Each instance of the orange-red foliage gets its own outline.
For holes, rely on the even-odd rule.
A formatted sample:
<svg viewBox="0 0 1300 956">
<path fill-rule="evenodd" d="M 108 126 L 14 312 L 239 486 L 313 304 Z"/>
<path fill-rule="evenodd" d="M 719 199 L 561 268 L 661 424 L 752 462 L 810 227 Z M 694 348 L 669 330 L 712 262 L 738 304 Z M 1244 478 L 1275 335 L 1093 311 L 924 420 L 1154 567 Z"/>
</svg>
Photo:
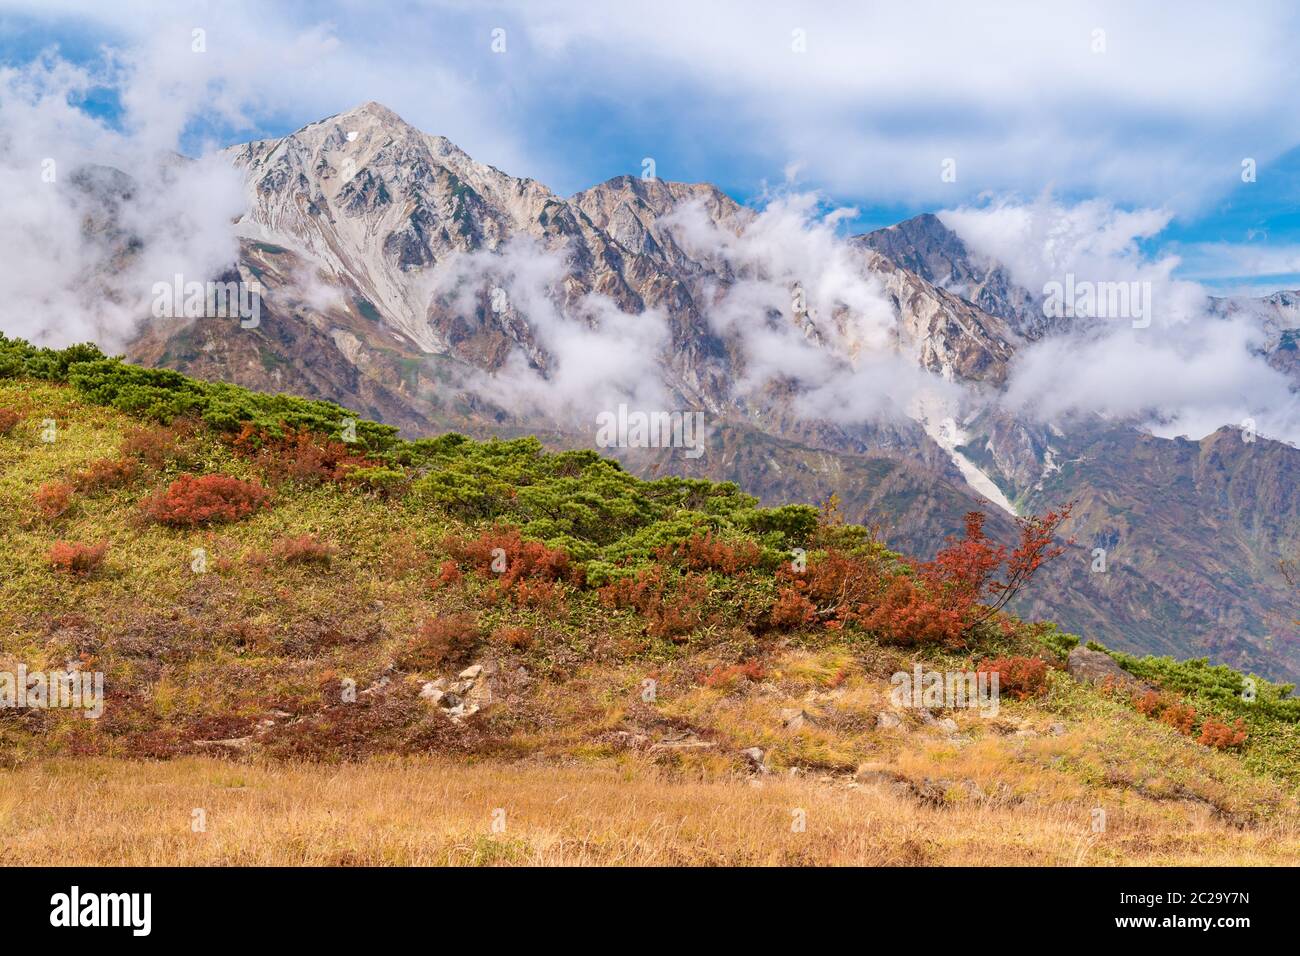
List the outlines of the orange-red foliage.
<svg viewBox="0 0 1300 956">
<path fill-rule="evenodd" d="M 709 589 L 707 579 L 699 574 L 688 574 L 681 578 L 675 586 L 666 581 L 661 567 L 651 567 L 634 576 L 617 579 L 602 587 L 598 593 L 602 603 L 609 607 L 633 609 L 648 621 L 649 635 L 678 641 L 703 622 Z"/>
<path fill-rule="evenodd" d="M 37 509 L 44 518 L 53 520 L 66 513 L 70 506 L 74 490 L 73 486 L 65 482 L 54 481 L 44 484 L 38 488 L 34 494 L 33 499 Z"/>
<path fill-rule="evenodd" d="M 731 545 L 710 531 L 702 535 L 696 535 L 684 542 L 663 546 L 656 551 L 656 556 L 663 562 L 681 564 L 694 571 L 713 571 L 728 575 L 751 569 L 760 563 L 762 550 L 755 542 L 744 540 Z"/>
<path fill-rule="evenodd" d="M 796 628 L 811 622 L 816 618 L 816 609 L 808 598 L 795 587 L 788 587 L 780 590 L 777 600 L 773 604 L 770 614 L 770 619 L 773 626 L 779 629 L 788 630 Z"/>
<path fill-rule="evenodd" d="M 375 464 L 362 453 L 343 442 L 322 436 L 304 428 L 279 438 L 247 422 L 233 441 L 234 448 L 240 454 L 251 459 L 271 481 L 288 481 L 310 484 L 343 480 L 353 469 Z"/>
<path fill-rule="evenodd" d="M 526 627 L 503 627 L 497 629 L 492 636 L 493 640 L 502 642 L 517 650 L 524 651 L 531 647 L 534 641 L 534 633 Z"/>
<path fill-rule="evenodd" d="M 524 579 L 548 581 L 566 581 L 575 585 L 582 585 L 582 570 L 571 563 L 568 553 L 561 549 L 552 549 L 540 542 L 523 540 L 518 528 L 510 525 L 498 525 L 473 538 L 467 539 L 452 535 L 444 540 L 443 546 L 459 564 L 486 576 L 496 576 L 503 594 L 512 589 L 516 582 Z"/>
<path fill-rule="evenodd" d="M 510 593 L 513 601 L 519 606 L 535 608 L 553 613 L 561 613 L 565 607 L 564 592 L 561 585 L 553 581 L 524 579 L 517 582 Z"/>
<path fill-rule="evenodd" d="M 130 458 L 122 457 L 115 459 L 104 458 L 93 461 L 86 467 L 76 472 L 73 477 L 73 483 L 78 491 L 87 493 L 126 485 L 135 477 L 137 464 Z"/>
<path fill-rule="evenodd" d="M 107 541 L 92 544 L 88 544 L 59 540 L 51 548 L 48 557 L 51 566 L 57 570 L 80 575 L 88 574 L 101 564 L 109 546 Z"/>
<path fill-rule="evenodd" d="M 977 673 L 997 673 L 999 694 L 1009 693 L 1022 700 L 1044 693 L 1047 687 L 1047 663 L 1039 658 L 1009 656 L 985 661 L 976 668 Z"/>
<path fill-rule="evenodd" d="M 1053 545 L 1055 533 L 1070 514 L 1069 505 L 1061 510 L 1019 519 L 1020 541 L 1012 551 L 992 542 L 984 533 L 984 514 L 969 512 L 963 538 L 950 540 L 932 561 L 918 564 L 910 575 L 883 568 L 875 558 L 850 555 L 831 548 L 801 575 L 787 569 L 779 574 L 812 604 L 814 618 L 835 629 L 850 623 L 877 633 L 884 642 L 908 645 L 937 643 L 963 647 L 972 629 L 997 614 L 1026 585 L 1043 562 L 1062 553 L 1063 548 Z M 797 622 L 805 607 L 784 592 L 779 600 L 782 620 Z"/>
<path fill-rule="evenodd" d="M 184 527 L 239 520 L 270 504 L 270 492 L 260 485 L 219 474 L 199 476 L 184 473 L 165 489 L 143 500 L 140 507 L 149 518 L 160 523 Z"/>
<path fill-rule="evenodd" d="M 430 586 L 436 589 L 445 585 L 458 583 L 462 580 L 463 576 L 455 560 L 447 560 L 442 563 L 437 574 L 431 581 Z"/>
<path fill-rule="evenodd" d="M 404 666 L 422 669 L 434 668 L 461 660 L 482 637 L 476 616 L 470 613 L 457 613 L 443 617 L 426 619 L 418 629 L 415 642 L 402 656 L 401 662 Z"/>
<path fill-rule="evenodd" d="M 15 410 L 5 407 L 0 407 L 0 435 L 9 435 L 20 421 L 22 420 L 23 416 Z"/>
<path fill-rule="evenodd" d="M 182 458 L 183 454 L 180 448 L 180 441 L 192 431 L 192 426 L 184 422 L 177 422 L 170 426 L 135 426 L 128 429 L 120 446 L 121 456 L 128 458 L 138 458 L 151 468 L 161 469 L 171 462 Z"/>
<path fill-rule="evenodd" d="M 730 689 L 743 679 L 753 682 L 761 682 L 766 676 L 766 670 L 759 661 L 748 661 L 737 665 L 718 665 L 704 678 L 704 685 L 711 688 Z"/>
<path fill-rule="evenodd" d="M 1185 735 L 1191 735 L 1197 714 L 1196 709 L 1186 703 L 1174 702 L 1164 707 L 1157 720 L 1174 728 Z"/>
<path fill-rule="evenodd" d="M 1229 749 L 1241 746 L 1247 738 L 1247 733 L 1243 719 L 1237 719 L 1232 726 L 1212 717 L 1206 717 L 1202 724 L 1198 743 L 1218 749 Z"/>
<path fill-rule="evenodd" d="M 292 536 L 279 539 L 272 548 L 272 555 L 284 563 L 309 563 L 328 564 L 338 552 L 338 547 L 331 542 L 323 541 L 314 534 L 309 533 L 298 536 Z"/>
</svg>

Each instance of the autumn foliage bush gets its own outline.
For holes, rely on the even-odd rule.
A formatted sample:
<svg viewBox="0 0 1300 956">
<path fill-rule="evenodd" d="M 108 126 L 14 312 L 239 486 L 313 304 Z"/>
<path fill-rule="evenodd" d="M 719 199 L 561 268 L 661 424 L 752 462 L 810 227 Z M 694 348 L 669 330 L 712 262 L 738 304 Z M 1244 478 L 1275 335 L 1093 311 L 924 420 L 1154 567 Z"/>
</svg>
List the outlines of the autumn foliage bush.
<svg viewBox="0 0 1300 956">
<path fill-rule="evenodd" d="M 233 446 L 238 453 L 252 460 L 272 482 L 286 481 L 309 485 L 343 480 L 351 471 L 375 465 L 364 455 L 340 440 L 325 437 L 308 429 L 295 430 L 282 437 L 276 436 L 247 422 L 233 440 Z"/>
<path fill-rule="evenodd" d="M 161 470 L 171 463 L 184 460 L 186 454 L 183 448 L 183 442 L 193 432 L 193 426 L 186 422 L 177 422 L 167 426 L 137 426 L 127 429 L 119 448 L 122 458 L 139 460 L 149 467 Z"/>
<path fill-rule="evenodd" d="M 462 661 L 480 640 L 482 635 L 477 619 L 472 613 L 462 612 L 445 616 L 426 619 L 419 627 L 414 641 L 400 657 L 399 662 L 404 667 L 427 670 Z"/>
<path fill-rule="evenodd" d="M 116 459 L 104 458 L 93 461 L 84 468 L 77 471 L 73 477 L 73 484 L 78 491 L 88 493 L 119 487 L 129 484 L 136 474 L 136 462 L 130 458 L 124 456 Z"/>
<path fill-rule="evenodd" d="M 1206 717 L 1202 724 L 1201 731 L 1197 741 L 1201 744 L 1219 749 L 1231 749 L 1239 747 L 1244 743 L 1247 737 L 1247 733 L 1244 720 L 1239 718 L 1231 725 L 1212 717 Z"/>
<path fill-rule="evenodd" d="M 9 435 L 21 420 L 23 416 L 15 410 L 5 407 L 0 407 L 0 435 Z"/>
<path fill-rule="evenodd" d="M 759 661 L 748 661 L 743 663 L 734 665 L 720 665 L 716 667 L 705 677 L 703 682 L 706 687 L 724 690 L 731 690 L 741 681 L 760 682 L 766 678 L 766 670 Z"/>
<path fill-rule="evenodd" d="M 564 581 L 577 585 L 582 583 L 582 570 L 571 562 L 568 553 L 561 549 L 553 549 L 538 541 L 523 540 L 519 528 L 509 525 L 497 525 L 472 538 L 453 535 L 444 539 L 443 546 L 458 564 L 482 575 L 496 577 L 502 592 L 508 591 L 520 580 Z"/>
<path fill-rule="evenodd" d="M 52 546 L 47 559 L 55 570 L 80 575 L 87 575 L 101 565 L 109 546 L 107 541 L 92 544 L 81 543 L 59 540 Z"/>
<path fill-rule="evenodd" d="M 683 542 L 661 547 L 655 554 L 664 563 L 680 564 L 693 571 L 712 571 L 727 575 L 731 575 L 754 568 L 760 563 L 762 551 L 756 542 L 745 540 L 729 543 L 710 531 L 702 535 L 696 535 Z"/>
<path fill-rule="evenodd" d="M 52 520 L 61 516 L 66 513 L 71 505 L 74 489 L 72 485 L 65 482 L 56 481 L 46 483 L 40 486 L 34 494 L 33 499 L 35 506 L 42 517 Z"/>
<path fill-rule="evenodd" d="M 599 600 L 607 607 L 634 610 L 647 621 L 647 631 L 651 636 L 665 638 L 678 642 L 704 621 L 709 590 L 708 581 L 701 574 L 688 574 L 675 581 L 671 580 L 660 567 L 654 566 L 631 576 L 616 579 L 599 590 Z"/>
<path fill-rule="evenodd" d="M 883 642 L 905 645 L 940 644 L 962 648 L 980 625 L 996 616 L 1027 584 L 1041 565 L 1064 551 L 1054 543 L 1055 535 L 1070 513 L 1069 505 L 1060 510 L 1018 519 L 1020 536 L 1017 546 L 1010 550 L 988 538 L 984 531 L 985 516 L 977 511 L 967 514 L 964 537 L 950 540 L 932 560 L 901 571 L 874 555 L 860 555 L 829 548 L 801 572 L 785 568 L 778 577 L 785 583 L 770 617 L 776 626 L 790 627 L 816 620 L 835 630 L 849 624 L 877 634 Z"/>
<path fill-rule="evenodd" d="M 1197 709 L 1175 694 L 1148 690 L 1133 696 L 1132 700 L 1135 710 L 1147 717 L 1168 725 L 1184 735 L 1196 737 L 1198 743 L 1220 749 L 1229 749 L 1241 746 L 1247 738 L 1244 720 L 1239 719 L 1230 725 L 1208 714 L 1201 720 L 1199 736 L 1196 731 Z"/>
<path fill-rule="evenodd" d="M 184 473 L 165 489 L 145 499 L 140 506 L 146 516 L 159 523 L 180 527 L 189 527 L 240 520 L 269 505 L 271 493 L 261 485 L 218 474 L 199 476 Z"/>
<path fill-rule="evenodd" d="M 1009 656 L 987 660 L 977 666 L 977 673 L 998 674 L 998 694 L 1008 693 L 1021 700 L 1040 695 L 1047 690 L 1047 663 L 1039 658 L 1016 656 Z"/>
<path fill-rule="evenodd" d="M 322 540 L 314 534 L 308 533 L 303 535 L 286 537 L 277 540 L 272 549 L 272 555 L 281 562 L 292 564 L 329 564 L 338 552 L 338 547 L 334 543 Z"/>
</svg>

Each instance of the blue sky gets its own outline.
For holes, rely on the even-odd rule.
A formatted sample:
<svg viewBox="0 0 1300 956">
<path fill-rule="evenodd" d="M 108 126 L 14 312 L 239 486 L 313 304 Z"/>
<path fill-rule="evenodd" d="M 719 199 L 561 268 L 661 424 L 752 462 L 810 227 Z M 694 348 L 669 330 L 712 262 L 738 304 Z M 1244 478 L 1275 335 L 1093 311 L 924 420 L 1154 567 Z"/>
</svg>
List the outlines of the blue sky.
<svg viewBox="0 0 1300 956">
<path fill-rule="evenodd" d="M 1145 252 L 1181 256 L 1179 274 L 1220 290 L 1300 287 L 1300 119 L 1294 110 L 1296 17 L 1285 5 L 1255 4 L 1250 16 L 1215 7 L 1102 4 L 1006 4 L 978 16 L 961 5 L 631 3 L 604 10 L 577 3 L 344 2 L 119 4 L 109 13 L 90 0 L 46 0 L 40 4 L 0 1 L 0 65 L 19 68 L 50 52 L 94 74 L 83 107 L 118 127 L 195 155 L 214 146 L 285 133 L 368 100 L 381 101 L 424 130 L 446 135 L 476 157 L 516 175 L 532 176 L 564 194 L 622 173 L 638 173 L 649 156 L 661 178 L 713 182 L 744 202 L 789 188 L 818 190 L 828 204 L 857 207 L 843 228 L 856 232 L 929 211 L 1018 197 L 1028 202 L 1049 192 L 1058 203 L 1100 198 L 1122 209 L 1162 209 L 1172 216 L 1167 228 L 1140 242 Z M 1257 162 L 1256 182 L 1240 178 L 1244 158 Z M 956 182 L 941 181 L 941 163 L 955 160 Z M 203 53 L 191 50 L 194 28 L 204 29 Z"/>
</svg>

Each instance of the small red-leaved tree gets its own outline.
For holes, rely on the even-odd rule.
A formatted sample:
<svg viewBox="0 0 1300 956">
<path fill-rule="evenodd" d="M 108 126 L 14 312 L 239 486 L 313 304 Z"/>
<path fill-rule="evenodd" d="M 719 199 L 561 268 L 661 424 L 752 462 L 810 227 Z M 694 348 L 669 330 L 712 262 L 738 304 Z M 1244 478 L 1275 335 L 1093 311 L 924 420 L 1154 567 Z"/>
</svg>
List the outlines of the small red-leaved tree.
<svg viewBox="0 0 1300 956">
<path fill-rule="evenodd" d="M 1057 532 L 1070 516 L 1072 503 L 1057 510 L 1016 519 L 1019 532 L 1019 543 L 1009 553 L 1004 545 L 993 543 L 984 533 L 985 516 L 977 511 L 966 514 L 965 536 L 961 539 L 953 540 L 922 568 L 922 576 L 931 589 L 947 599 L 945 603 L 959 610 L 965 633 L 995 616 L 1026 587 L 1037 570 L 1046 562 L 1064 553 L 1064 547 L 1055 543 Z"/>
<path fill-rule="evenodd" d="M 876 633 L 886 642 L 907 645 L 940 643 L 961 647 L 978 626 L 996 616 L 1026 587 L 1040 566 L 1065 551 L 1054 539 L 1071 512 L 1071 505 L 1055 511 L 1017 519 L 1020 539 L 1012 550 L 995 542 L 984 533 L 985 515 L 973 511 L 966 516 L 965 533 L 960 539 L 951 539 L 932 561 L 921 563 L 905 573 L 887 570 L 875 563 L 831 551 L 821 560 L 809 566 L 807 575 L 784 574 L 785 578 L 797 578 L 792 589 L 783 590 L 771 616 L 775 625 L 793 626 L 820 619 L 833 629 L 850 623 Z"/>
<path fill-rule="evenodd" d="M 184 473 L 166 488 L 141 502 L 141 508 L 148 517 L 160 523 L 181 527 L 188 527 L 239 520 L 270 504 L 270 491 L 258 484 L 247 482 L 225 475 L 211 475 L 197 476 Z"/>
</svg>

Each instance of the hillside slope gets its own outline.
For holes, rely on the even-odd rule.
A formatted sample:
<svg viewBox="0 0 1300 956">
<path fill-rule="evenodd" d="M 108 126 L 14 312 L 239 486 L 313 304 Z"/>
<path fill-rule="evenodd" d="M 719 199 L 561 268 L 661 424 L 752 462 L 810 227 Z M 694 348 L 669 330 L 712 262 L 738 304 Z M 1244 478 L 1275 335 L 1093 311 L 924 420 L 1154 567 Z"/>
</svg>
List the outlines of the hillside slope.
<svg viewBox="0 0 1300 956">
<path fill-rule="evenodd" d="M 0 515 L 7 532 L 0 544 L 0 667 L 104 673 L 104 714 L 91 721 L 68 709 L 0 709 L 6 788 L 49 788 L 49 776 L 107 775 L 113 796 L 72 845 L 24 812 L 4 816 L 67 861 L 133 860 L 109 848 L 125 826 L 144 845 L 194 861 L 329 862 L 340 833 L 318 844 L 297 840 L 332 812 L 390 817 L 396 829 L 352 862 L 454 862 L 468 839 L 474 861 L 793 862 L 988 862 L 1005 853 L 1027 863 L 1296 859 L 1300 711 L 1286 689 L 1217 668 L 1119 657 L 1157 695 L 1081 683 L 1063 669 L 1072 638 L 1005 615 L 946 631 L 934 622 L 967 610 L 926 567 L 883 549 L 868 533 L 808 507 L 760 508 L 734 485 L 668 477 L 645 483 L 587 451 L 546 455 L 535 440 L 478 444 L 452 436 L 405 444 L 383 427 L 356 422 L 357 443 L 333 442 L 350 417 L 338 406 L 259 395 L 96 359 L 93 350 L 49 353 L 0 342 Z M 1041 679 L 1009 684 L 992 715 L 964 706 L 900 706 L 890 693 L 900 672 L 969 672 L 995 658 L 1042 667 Z M 517 787 L 517 831 L 481 842 L 469 808 L 416 822 L 390 803 L 433 771 L 489 802 L 494 788 Z M 596 821 L 612 787 L 631 788 L 643 807 L 726 805 L 702 834 L 689 826 L 648 844 L 637 812 Z M 226 475 L 270 495 L 229 520 L 189 525 L 200 499 L 167 494 L 189 475 Z M 179 846 L 161 815 L 199 792 L 239 827 L 212 844 Z M 360 765 L 350 779 L 384 783 L 372 796 L 342 796 L 297 762 L 368 761 L 390 754 L 440 764 Z M 541 813 L 547 775 L 584 796 L 556 837 Z M 812 813 L 814 840 L 761 839 L 759 820 L 788 819 L 791 799 Z M 899 838 L 894 849 L 871 851 L 849 820 L 867 811 Z M 238 811 L 212 786 L 233 776 L 260 796 Z M 294 819 L 270 792 L 281 785 L 312 796 Z M 81 565 L 59 556 L 58 541 L 106 549 Z M 153 785 L 168 794 L 155 813 L 131 812 Z M 1211 728 L 1235 726 L 1245 738 L 1211 745 Z M 790 566 L 794 547 L 806 549 L 806 571 Z M 227 772 L 207 757 L 256 766 Z M 908 606 L 935 615 L 906 624 Z M 135 761 L 176 758 L 173 770 Z"/>
</svg>

